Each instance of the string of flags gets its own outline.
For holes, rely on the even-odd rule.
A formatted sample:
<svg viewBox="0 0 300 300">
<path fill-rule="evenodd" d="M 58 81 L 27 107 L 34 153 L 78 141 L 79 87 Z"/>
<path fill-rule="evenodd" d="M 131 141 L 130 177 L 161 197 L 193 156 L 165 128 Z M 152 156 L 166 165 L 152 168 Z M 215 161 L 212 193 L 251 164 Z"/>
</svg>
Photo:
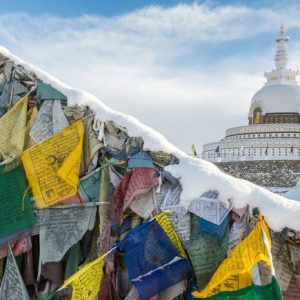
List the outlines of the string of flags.
<svg viewBox="0 0 300 300">
<path fill-rule="evenodd" d="M 180 201 L 182 187 L 180 181 L 167 172 L 165 167 L 180 162 L 173 154 L 144 149 L 143 138 L 129 136 L 127 129 L 114 122 L 95 119 L 94 113 L 89 107 L 76 105 L 68 106 L 68 98 L 52 86 L 40 80 L 36 75 L 10 60 L 0 55 L 0 195 L 0 299 L 86 300 L 103 299 L 145 300 L 224 299 L 297 299 L 300 293 L 300 234 L 286 227 L 281 233 L 270 230 L 259 212 L 248 207 L 235 209 L 229 198 L 228 203 L 221 202 L 218 190 L 210 190 L 183 207 Z M 194 144 L 191 151 L 198 156 Z M 219 145 L 215 152 L 220 153 Z"/>
</svg>

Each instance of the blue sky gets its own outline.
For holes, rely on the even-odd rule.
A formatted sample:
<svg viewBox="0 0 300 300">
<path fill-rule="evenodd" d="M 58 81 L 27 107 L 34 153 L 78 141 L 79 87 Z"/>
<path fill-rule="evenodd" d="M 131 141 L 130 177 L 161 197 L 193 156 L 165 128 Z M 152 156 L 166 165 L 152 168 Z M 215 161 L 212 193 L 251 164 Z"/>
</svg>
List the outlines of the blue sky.
<svg viewBox="0 0 300 300">
<path fill-rule="evenodd" d="M 31 0 L 27 1 L 23 0 L 1 0 L 1 10 L 3 13 L 8 12 L 26 12 L 34 15 L 47 13 L 65 17 L 76 16 L 83 14 L 99 14 L 105 16 L 112 16 L 129 12 L 133 10 L 142 8 L 153 5 L 158 5 L 166 7 L 170 7 L 179 4 L 190 4 L 196 1 L 192 0 L 179 1 L 175 0 L 111 0 L 53 0 Z M 251 1 L 247 0 L 242 1 L 238 0 L 226 0 L 204 1 L 199 0 L 197 3 L 201 4 L 204 3 L 210 3 L 215 6 L 222 5 L 246 5 L 250 7 L 267 7 L 274 4 L 274 1 L 270 0 L 256 0 Z M 290 3 L 296 1 L 289 1 Z"/>
<path fill-rule="evenodd" d="M 98 14 L 106 16 L 111 16 L 129 12 L 136 9 L 143 8 L 146 6 L 157 5 L 161 5 L 167 7 L 173 6 L 180 3 L 185 3 L 189 4 L 195 1 L 159 0 L 150 1 L 146 0 L 83 0 L 85 1 L 77 0 L 63 0 L 65 1 L 57 0 L 32 0 L 28 1 L 22 0 L 1 0 L 1 12 L 27 12 L 35 15 L 47 13 L 65 17 L 76 16 L 83 14 Z M 234 2 L 239 3 L 246 2 L 248 1 L 215 1 L 214 3 L 218 4 L 220 2 L 227 3 Z M 198 3 L 202 3 L 205 1 L 198 1 Z"/>
<path fill-rule="evenodd" d="M 2 12 L 18 12 L 23 11 L 34 14 L 40 14 L 47 13 L 66 17 L 77 16 L 83 14 L 99 14 L 109 16 L 117 15 L 121 13 L 125 13 L 136 9 L 151 5 L 158 5 L 171 6 L 180 3 L 180 1 L 169 0 L 161 1 L 129 0 L 83 0 L 85 1 L 77 0 L 42 0 L 44 1 L 36 0 L 27 1 L 23 0 L 11 0 L 7 1 L 5 0 L 1 2 L 1 8 Z M 194 1 L 181 1 L 185 3 L 191 3 Z"/>
<path fill-rule="evenodd" d="M 200 152 L 202 144 L 223 138 L 225 128 L 246 124 L 251 97 L 264 83 L 263 73 L 273 68 L 273 60 L 276 49 L 275 40 L 281 23 L 285 24 L 291 40 L 289 46 L 290 68 L 300 69 L 300 3 L 296 1 L 174 1 L 118 0 L 114 1 L 92 0 L 79 1 L 37 0 L 7 0 L 1 1 L 0 24 L 0 44 L 18 56 L 44 69 L 70 85 L 90 91 L 101 99 L 108 106 L 132 115 L 161 132 L 171 141 L 187 152 L 193 142 Z"/>
</svg>

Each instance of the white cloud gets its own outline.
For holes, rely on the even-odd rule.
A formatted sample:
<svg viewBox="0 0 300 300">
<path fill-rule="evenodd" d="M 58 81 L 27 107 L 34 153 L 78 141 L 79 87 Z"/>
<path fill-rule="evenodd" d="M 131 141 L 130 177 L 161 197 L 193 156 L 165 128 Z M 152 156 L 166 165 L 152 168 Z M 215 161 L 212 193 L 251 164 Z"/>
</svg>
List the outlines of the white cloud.
<svg viewBox="0 0 300 300">
<path fill-rule="evenodd" d="M 89 15 L 67 19 L 47 15 L 31 16 L 24 14 L 0 15 L 0 42 L 19 56 L 45 69 L 70 85 L 85 89 L 93 93 L 109 106 L 136 116 L 142 121 L 160 131 L 181 148 L 188 151 L 192 143 L 199 145 L 221 138 L 226 127 L 246 124 L 248 108 L 252 94 L 263 84 L 262 73 L 272 60 L 273 53 L 262 54 L 254 53 L 249 57 L 225 54 L 212 64 L 205 62 L 212 58 L 204 50 L 212 45 L 216 47 L 223 42 L 229 42 L 240 39 L 250 39 L 261 33 L 269 33 L 276 34 L 280 23 L 288 18 L 288 27 L 300 28 L 299 7 L 295 6 L 286 7 L 284 11 L 279 7 L 267 9 L 256 9 L 238 6 L 222 6 L 216 7 L 194 3 L 190 5 L 178 5 L 172 8 L 153 6 L 118 16 L 108 18 Z M 191 59 L 197 60 L 192 64 Z"/>
</svg>

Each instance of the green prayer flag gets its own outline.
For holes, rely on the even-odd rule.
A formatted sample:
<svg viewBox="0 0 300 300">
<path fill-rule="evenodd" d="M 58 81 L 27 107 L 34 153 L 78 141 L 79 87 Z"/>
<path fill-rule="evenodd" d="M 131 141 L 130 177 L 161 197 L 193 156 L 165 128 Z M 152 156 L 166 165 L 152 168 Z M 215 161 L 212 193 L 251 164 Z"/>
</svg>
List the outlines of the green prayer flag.
<svg viewBox="0 0 300 300">
<path fill-rule="evenodd" d="M 38 84 L 36 95 L 36 97 L 38 101 L 45 100 L 63 100 L 67 101 L 67 97 L 59 91 L 53 87 L 49 84 L 47 84 L 42 81 L 41 80 Z"/>
<path fill-rule="evenodd" d="M 79 193 L 84 202 L 98 202 L 99 200 L 100 186 L 100 168 L 98 168 L 87 175 L 81 178 L 79 182 Z"/>
<path fill-rule="evenodd" d="M 57 291 L 53 292 L 52 292 L 46 295 L 41 296 L 36 300 L 53 300 L 54 298 L 58 293 Z"/>
<path fill-rule="evenodd" d="M 230 291 L 222 292 L 210 297 L 205 298 L 205 300 L 261 300 L 282 300 L 282 296 L 280 288 L 277 281 L 275 277 L 273 277 L 271 283 L 267 285 L 264 286 L 254 285 L 235 291 Z"/>
<path fill-rule="evenodd" d="M 199 217 L 191 213 L 191 236 L 189 242 L 185 243 L 185 247 L 188 254 L 194 270 L 196 278 L 196 285 L 198 289 L 204 288 L 211 278 L 211 277 L 221 263 L 225 258 L 227 253 L 228 241 L 228 232 L 229 234 L 228 227 L 225 234 L 223 238 L 211 238 L 200 234 L 200 228 Z"/>
<path fill-rule="evenodd" d="M 80 242 L 79 242 L 75 244 L 69 249 L 65 266 L 65 279 L 67 279 L 73 275 L 77 271 L 81 261 L 82 261 L 81 253 L 81 249 Z"/>
<path fill-rule="evenodd" d="M 28 227 L 34 224 L 35 220 L 33 212 L 30 198 L 26 190 L 27 188 L 24 173 L 20 166 L 16 166 L 13 161 L 12 163 L 6 164 L 4 163 L 0 164 L 0 200 L 1 198 L 0 207 L 0 237 L 6 236 Z"/>
</svg>

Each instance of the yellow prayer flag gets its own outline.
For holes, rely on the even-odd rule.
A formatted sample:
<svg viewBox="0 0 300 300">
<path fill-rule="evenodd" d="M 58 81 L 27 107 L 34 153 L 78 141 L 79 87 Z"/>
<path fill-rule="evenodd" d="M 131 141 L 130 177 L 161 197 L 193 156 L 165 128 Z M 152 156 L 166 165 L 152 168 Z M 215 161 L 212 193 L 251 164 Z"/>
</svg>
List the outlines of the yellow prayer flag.
<svg viewBox="0 0 300 300">
<path fill-rule="evenodd" d="M 12 157 L 20 156 L 22 153 L 24 145 L 27 110 L 28 96 L 26 96 L 21 99 L 4 115 L 0 119 L 0 153 L 1 161 Z"/>
<path fill-rule="evenodd" d="M 186 258 L 186 255 L 184 250 L 180 239 L 173 225 L 165 212 L 161 211 L 163 212 L 161 212 L 155 216 L 156 221 L 158 222 L 165 232 L 169 237 L 173 244 L 179 252 L 180 256 Z"/>
<path fill-rule="evenodd" d="M 24 150 L 25 150 L 31 147 L 36 144 L 32 139 L 29 134 L 32 126 L 37 117 L 38 113 L 38 110 L 36 106 L 27 111 L 27 122 L 25 131 L 25 135 Z"/>
<path fill-rule="evenodd" d="M 272 262 L 269 255 L 268 248 L 263 237 L 263 231 L 266 235 L 270 246 L 270 235 L 267 226 L 261 217 L 259 221 L 247 237 L 234 248 L 216 271 L 207 285 L 201 292 L 197 291 L 192 294 L 196 298 L 205 298 L 224 291 L 234 291 L 245 287 L 251 285 L 252 267 L 260 261 L 265 261 L 268 266 L 272 267 Z"/>
<path fill-rule="evenodd" d="M 194 156 L 197 156 L 197 153 L 196 148 L 194 144 L 192 144 L 191 149 Z"/>
<path fill-rule="evenodd" d="M 86 265 L 81 269 L 66 280 L 65 280 L 64 284 L 60 289 L 66 288 L 68 285 L 72 285 L 72 296 L 71 300 L 94 300 L 98 294 L 100 289 L 103 277 L 103 268 L 105 255 L 102 256 L 91 262 Z"/>
<path fill-rule="evenodd" d="M 23 165 L 36 202 L 39 208 L 43 208 L 57 203 L 69 197 L 74 196 L 77 192 L 78 181 L 80 166 L 84 129 L 83 122 L 79 120 L 42 142 L 30 148 L 23 153 L 22 158 Z"/>
</svg>

